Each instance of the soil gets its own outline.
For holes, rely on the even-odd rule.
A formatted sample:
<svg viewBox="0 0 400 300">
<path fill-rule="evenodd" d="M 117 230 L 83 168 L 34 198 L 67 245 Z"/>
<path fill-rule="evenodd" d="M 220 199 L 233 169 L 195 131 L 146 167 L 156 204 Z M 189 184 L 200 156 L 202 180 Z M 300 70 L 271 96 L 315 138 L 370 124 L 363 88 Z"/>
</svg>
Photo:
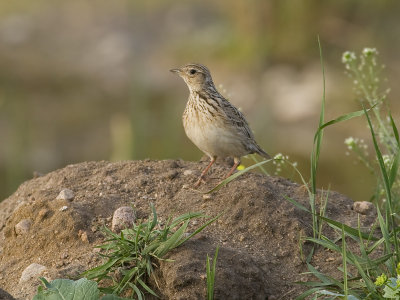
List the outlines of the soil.
<svg viewBox="0 0 400 300">
<path fill-rule="evenodd" d="M 77 278 L 81 272 L 102 262 L 94 246 L 100 244 L 104 239 L 101 229 L 103 225 L 111 226 L 113 211 L 122 206 L 134 206 L 138 218 L 146 219 L 150 213 L 149 202 L 154 203 L 158 215 L 163 219 L 189 212 L 203 212 L 211 217 L 223 213 L 219 219 L 196 237 L 175 249 L 167 257 L 175 262 L 162 262 L 156 272 L 161 284 L 157 291 L 162 299 L 205 299 L 206 291 L 205 267 L 207 254 L 212 257 L 217 246 L 220 246 L 215 283 L 215 299 L 293 299 L 305 289 L 294 282 L 311 279 L 302 273 L 307 271 L 300 249 L 307 255 L 312 245 L 304 242 L 304 237 L 311 235 L 311 219 L 308 213 L 295 207 L 284 197 L 290 197 L 307 207 L 309 201 L 305 187 L 280 177 L 271 177 L 256 173 L 246 173 L 216 192 L 206 196 L 202 193 L 215 186 L 228 170 L 229 166 L 223 162 L 213 167 L 206 182 L 197 189 L 191 188 L 207 162 L 187 162 L 179 160 L 153 161 L 147 160 L 111 163 L 106 161 L 75 164 L 23 183 L 14 194 L 0 203 L 0 287 L 18 299 L 32 299 L 40 282 L 36 278 L 20 283 L 22 271 L 33 262 L 47 267 L 44 276 L 50 280 L 57 278 Z M 353 226 L 357 225 L 357 213 L 352 210 L 352 200 L 335 192 L 330 192 L 326 216 Z M 335 276 L 341 276 L 337 269 L 341 264 L 341 257 L 322 248 L 315 252 L 312 264 L 321 270 Z M 15 225 L 24 219 L 31 219 L 31 225 L 27 233 L 16 233 Z M 72 201 L 56 199 L 61 190 L 66 188 L 72 190 L 76 196 Z M 361 216 L 362 226 L 368 227 L 375 219 L 371 216 Z M 201 224 L 193 221 L 189 231 Z M 334 230 L 326 230 L 326 234 L 335 236 Z"/>
</svg>

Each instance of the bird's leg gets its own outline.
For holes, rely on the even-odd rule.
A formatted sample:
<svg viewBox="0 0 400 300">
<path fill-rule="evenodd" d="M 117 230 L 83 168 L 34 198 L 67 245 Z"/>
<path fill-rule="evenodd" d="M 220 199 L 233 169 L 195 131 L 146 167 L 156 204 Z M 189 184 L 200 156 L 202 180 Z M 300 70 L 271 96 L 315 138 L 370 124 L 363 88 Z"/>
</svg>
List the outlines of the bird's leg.
<svg viewBox="0 0 400 300">
<path fill-rule="evenodd" d="M 201 184 L 202 181 L 204 181 L 204 178 L 207 173 L 216 160 L 216 159 L 215 155 L 214 157 L 211 157 L 211 160 L 207 167 L 203 170 L 198 180 L 194 186 L 197 187 Z"/>
<path fill-rule="evenodd" d="M 240 162 L 240 158 L 236 158 L 235 156 L 234 160 L 234 164 L 227 175 L 226 175 L 225 179 L 231 176 L 232 174 L 236 169 L 239 166 Z"/>
</svg>

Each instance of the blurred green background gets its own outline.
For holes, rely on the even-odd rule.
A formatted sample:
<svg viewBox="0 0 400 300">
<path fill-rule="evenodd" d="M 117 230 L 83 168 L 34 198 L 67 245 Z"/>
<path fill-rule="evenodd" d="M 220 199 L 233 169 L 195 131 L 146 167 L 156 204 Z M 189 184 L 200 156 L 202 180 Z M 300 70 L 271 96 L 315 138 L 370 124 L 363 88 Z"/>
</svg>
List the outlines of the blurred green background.
<svg viewBox="0 0 400 300">
<path fill-rule="evenodd" d="M 181 122 L 188 91 L 183 81 L 169 73 L 168 69 L 192 62 L 201 62 L 211 69 L 216 84 L 224 95 L 244 112 L 260 144 L 269 154 L 283 153 L 299 163 L 299 167 L 308 178 L 309 156 L 317 124 L 322 92 L 322 85 L 317 38 L 319 33 L 323 47 L 327 85 L 327 120 L 359 108 L 352 90 L 351 81 L 345 76 L 340 55 L 346 50 L 360 51 L 363 47 L 376 47 L 380 53 L 380 61 L 388 65 L 384 73 L 392 90 L 390 97 L 395 118 L 398 119 L 398 106 L 395 102 L 400 92 L 397 80 L 400 74 L 400 1 L 331 0 L 327 1 L 314 0 L 238 1 L 223 0 L 173 1 L 152 0 L 148 1 L 90 1 L 21 0 L 0 1 L 0 199 L 7 197 L 25 180 L 31 178 L 34 171 L 46 173 L 69 164 L 90 160 L 160 159 L 179 158 L 196 161 L 203 155 L 185 136 Z M 326 130 L 322 149 L 319 186 L 340 191 L 356 200 L 368 200 L 374 180 L 352 156 L 346 156 L 345 137 L 353 136 L 369 139 L 365 121 L 360 118 Z"/>
</svg>

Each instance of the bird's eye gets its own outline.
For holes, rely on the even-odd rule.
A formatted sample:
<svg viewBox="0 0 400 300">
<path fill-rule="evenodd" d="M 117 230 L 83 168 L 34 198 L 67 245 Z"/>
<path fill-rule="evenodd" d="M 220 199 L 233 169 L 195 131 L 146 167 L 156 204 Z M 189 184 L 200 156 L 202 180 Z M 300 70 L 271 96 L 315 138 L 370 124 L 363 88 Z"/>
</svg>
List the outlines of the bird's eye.
<svg viewBox="0 0 400 300">
<path fill-rule="evenodd" d="M 191 73 L 189 74 L 193 74 L 192 75 L 196 73 L 197 71 L 195 69 L 191 69 L 189 72 Z"/>
</svg>

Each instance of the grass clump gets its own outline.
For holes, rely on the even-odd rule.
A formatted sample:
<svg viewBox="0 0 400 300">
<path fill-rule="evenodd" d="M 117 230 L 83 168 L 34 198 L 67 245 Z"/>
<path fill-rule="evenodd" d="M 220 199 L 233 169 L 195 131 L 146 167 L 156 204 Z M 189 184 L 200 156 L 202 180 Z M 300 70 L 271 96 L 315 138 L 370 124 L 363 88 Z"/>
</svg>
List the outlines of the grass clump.
<svg viewBox="0 0 400 300">
<path fill-rule="evenodd" d="M 214 298 L 214 289 L 215 279 L 216 269 L 216 265 L 219 249 L 217 246 L 212 263 L 212 266 L 210 263 L 210 259 L 208 255 L 207 254 L 206 266 L 207 286 L 207 300 L 213 300 Z"/>
<path fill-rule="evenodd" d="M 314 245 L 305 262 L 309 272 L 317 281 L 297 282 L 309 288 L 296 299 L 328 299 L 400 299 L 400 253 L 398 237 L 398 212 L 400 208 L 400 179 L 398 175 L 399 170 L 400 148 L 398 129 L 391 115 L 387 99 L 388 89 L 382 92 L 380 86 L 380 72 L 383 67 L 378 64 L 377 59 L 378 52 L 374 49 L 365 48 L 359 56 L 352 52 L 345 52 L 342 58 L 348 73 L 354 80 L 355 87 L 361 106 L 361 110 L 343 115 L 331 121 L 325 122 L 325 78 L 321 47 L 320 48 L 323 82 L 323 93 L 319 125 L 315 135 L 311 157 L 310 180 L 306 182 L 296 167 L 283 157 L 275 158 L 292 166 L 298 173 L 309 194 L 309 208 L 287 197 L 287 199 L 298 208 L 308 212 L 312 215 L 312 223 L 313 235 L 305 239 Z M 319 195 L 323 200 L 321 205 L 317 206 L 316 199 L 318 193 L 317 186 L 317 177 L 318 165 L 324 129 L 329 126 L 355 118 L 365 116 L 376 156 L 370 158 L 363 152 L 364 146 L 356 148 L 361 144 L 353 138 L 347 139 L 346 143 L 359 157 L 377 178 L 376 190 L 372 199 L 377 205 L 377 222 L 368 233 L 362 232 L 359 220 L 357 228 L 353 228 L 325 216 L 325 208 L 327 204 L 329 193 Z M 310 263 L 316 247 L 328 249 L 341 255 L 342 259 L 342 267 L 338 268 L 342 275 L 342 280 L 321 272 Z M 260 162 L 234 174 L 212 190 L 216 190 L 242 174 L 271 161 Z M 336 238 L 330 238 L 323 234 L 322 229 L 324 224 L 334 229 L 337 234 Z M 349 243 L 355 246 L 356 250 L 350 250 Z"/>
<path fill-rule="evenodd" d="M 110 229 L 105 228 L 107 239 L 104 244 L 97 247 L 106 251 L 100 255 L 106 258 L 106 263 L 85 272 L 81 275 L 89 279 L 95 279 L 99 282 L 106 279 L 108 287 L 99 288 L 102 292 L 133 297 L 135 296 L 139 299 L 144 299 L 145 293 L 149 293 L 157 297 L 157 295 L 146 283 L 151 277 L 158 286 L 157 278 L 154 273 L 154 269 L 169 251 L 177 247 L 201 231 L 210 224 L 216 220 L 219 216 L 210 219 L 203 225 L 199 227 L 192 233 L 185 233 L 191 219 L 207 217 L 201 213 L 190 213 L 179 216 L 173 220 L 169 219 L 163 226 L 158 219 L 154 206 L 151 204 L 152 216 L 146 222 L 142 221 L 130 228 L 122 230 L 120 234 L 113 233 Z"/>
<path fill-rule="evenodd" d="M 358 228 L 352 228 L 324 217 L 316 216 L 341 233 L 339 239 L 333 241 L 324 235 L 307 239 L 315 244 L 341 254 L 343 261 L 341 271 L 343 275 L 343 280 L 338 280 L 328 275 L 320 273 L 307 261 L 309 273 L 314 275 L 320 281 L 300 283 L 312 287 L 298 297 L 299 300 L 314 294 L 314 299 L 321 297 L 325 299 L 400 299 L 400 287 L 397 283 L 399 255 L 398 230 L 396 219 L 399 205 L 398 191 L 399 139 L 398 131 L 386 101 L 387 91 L 379 94 L 379 72 L 382 68 L 377 63 L 377 50 L 369 48 L 362 50 L 359 63 L 356 55 L 352 52 L 345 52 L 342 59 L 348 72 L 354 79 L 354 83 L 360 99 L 362 110 L 351 114 L 355 116 L 365 116 L 371 136 L 375 154 L 374 159 L 370 160 L 361 150 L 358 143 L 352 138 L 345 140 L 348 145 L 377 177 L 377 183 L 376 192 L 373 198 L 377 204 L 378 221 L 380 232 L 376 232 L 375 226 L 368 234 L 361 231 L 359 221 Z M 359 249 L 355 252 L 349 249 L 346 242 L 346 238 L 353 240 L 353 244 L 358 245 Z M 337 122 L 329 122 L 319 127 L 318 131 Z M 350 114 L 335 119 L 340 122 L 347 120 Z M 348 271 L 350 265 L 353 272 Z M 341 240 L 341 244 L 337 244 Z"/>
</svg>

